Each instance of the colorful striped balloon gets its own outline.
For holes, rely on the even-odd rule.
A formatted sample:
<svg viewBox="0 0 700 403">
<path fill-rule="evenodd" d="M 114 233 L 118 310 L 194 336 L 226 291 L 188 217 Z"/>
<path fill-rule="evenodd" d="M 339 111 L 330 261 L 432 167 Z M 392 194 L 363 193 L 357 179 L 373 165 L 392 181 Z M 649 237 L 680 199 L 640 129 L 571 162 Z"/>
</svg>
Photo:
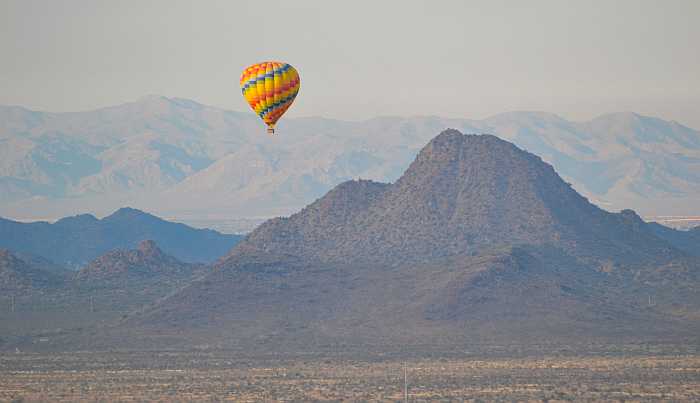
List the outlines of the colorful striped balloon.
<svg viewBox="0 0 700 403">
<path fill-rule="evenodd" d="M 242 73 L 240 83 L 243 95 L 252 108 L 268 126 L 268 133 L 273 134 L 275 124 L 291 105 L 300 90 L 300 79 L 296 70 L 290 64 L 279 62 L 263 62 L 247 67 Z"/>
</svg>

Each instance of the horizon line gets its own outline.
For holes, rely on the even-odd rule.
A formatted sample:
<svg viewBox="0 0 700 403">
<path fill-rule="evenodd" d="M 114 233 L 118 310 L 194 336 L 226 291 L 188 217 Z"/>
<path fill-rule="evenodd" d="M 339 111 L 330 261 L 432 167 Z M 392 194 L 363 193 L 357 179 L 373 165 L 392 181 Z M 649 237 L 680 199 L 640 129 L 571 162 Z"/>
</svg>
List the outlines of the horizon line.
<svg viewBox="0 0 700 403">
<path fill-rule="evenodd" d="M 569 119 L 557 113 L 541 110 L 515 109 L 517 110 L 506 110 L 480 119 L 462 116 L 458 117 L 431 114 L 423 115 L 419 114 L 407 115 L 383 115 L 354 119 L 339 118 L 316 115 L 285 117 L 285 120 L 318 119 L 332 120 L 340 122 L 355 123 L 365 122 L 378 119 L 427 119 L 432 118 L 456 120 L 483 121 L 493 119 L 506 114 L 543 114 L 575 124 L 588 123 L 604 117 L 611 116 L 629 114 L 644 118 L 658 119 L 667 122 L 677 124 L 697 132 L 700 130 L 676 120 L 668 119 L 653 115 L 648 115 L 629 110 L 613 111 L 599 114 L 587 120 Z M 27 106 L 18 104 L 0 104 L 0 108 L 19 108 L 34 113 L 43 113 L 56 115 L 89 113 L 131 104 L 136 104 L 148 101 L 150 99 L 164 99 L 170 102 L 179 100 L 193 103 L 205 107 L 218 109 L 222 111 L 248 115 L 252 118 L 258 118 L 253 112 L 230 109 L 218 105 L 203 103 L 195 99 L 179 97 L 173 97 L 156 94 L 147 94 L 130 101 L 95 107 L 91 109 L 58 112 L 39 109 L 33 109 Z"/>
</svg>

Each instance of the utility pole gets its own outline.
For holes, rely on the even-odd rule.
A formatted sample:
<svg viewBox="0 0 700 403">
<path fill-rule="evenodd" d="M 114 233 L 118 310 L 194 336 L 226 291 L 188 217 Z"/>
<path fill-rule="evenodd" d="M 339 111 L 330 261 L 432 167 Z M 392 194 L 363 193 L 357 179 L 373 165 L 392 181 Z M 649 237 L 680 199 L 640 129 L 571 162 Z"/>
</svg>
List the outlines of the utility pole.
<svg viewBox="0 0 700 403">
<path fill-rule="evenodd" d="M 94 312 L 94 299 L 92 295 L 90 297 L 90 312 Z"/>
<path fill-rule="evenodd" d="M 407 403 L 408 403 L 408 398 L 407 379 L 407 366 L 405 362 L 404 364 L 404 402 Z"/>
<path fill-rule="evenodd" d="M 10 303 L 11 308 L 11 312 L 14 313 L 15 311 L 15 297 L 13 294 L 11 297 L 11 305 Z"/>
</svg>

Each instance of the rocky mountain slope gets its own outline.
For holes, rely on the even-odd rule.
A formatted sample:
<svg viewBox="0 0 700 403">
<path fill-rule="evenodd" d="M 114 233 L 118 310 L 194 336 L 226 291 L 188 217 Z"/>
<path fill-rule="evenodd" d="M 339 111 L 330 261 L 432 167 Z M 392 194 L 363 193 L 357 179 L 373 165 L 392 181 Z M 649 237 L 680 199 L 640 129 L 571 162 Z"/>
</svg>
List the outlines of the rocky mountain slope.
<svg viewBox="0 0 700 403">
<path fill-rule="evenodd" d="M 163 252 L 153 240 L 144 240 L 134 249 L 119 249 L 113 250 L 95 259 L 72 276 L 70 293 L 89 295 L 101 305 L 125 313 L 142 307 L 173 292 L 195 278 L 210 271 L 206 265 L 185 263 Z"/>
<path fill-rule="evenodd" d="M 178 223 L 169 222 L 147 213 L 132 208 L 122 208 L 102 219 L 86 214 L 61 219 L 54 223 L 41 222 L 23 223 L 0 218 L 0 246 L 15 251 L 39 256 L 71 268 L 78 268 L 86 264 L 91 260 L 113 249 L 134 247 L 143 240 L 152 239 L 162 245 L 165 251 L 182 260 L 192 262 L 210 262 L 215 260 L 232 247 L 242 237 L 235 235 L 222 234 L 212 230 L 197 229 Z"/>
<path fill-rule="evenodd" d="M 117 322 L 132 312 L 141 310 L 182 287 L 210 270 L 206 265 L 186 263 L 164 253 L 153 241 L 148 240 L 140 243 L 136 249 L 122 249 L 110 251 L 94 260 L 77 272 L 44 270 L 40 259 L 25 261 L 6 250 L 0 248 L 0 289 L 2 293 L 0 317 L 0 349 L 18 345 L 22 348 L 47 348 L 59 340 L 59 350 L 66 346 L 59 339 L 64 337 L 81 339 L 83 348 L 89 348 L 92 338 L 96 331 L 111 323 Z M 121 342 L 130 343 L 128 338 Z M 39 346 L 35 343 L 46 343 Z"/>
<path fill-rule="evenodd" d="M 387 185 L 364 181 L 343 183 L 307 208 L 287 219 L 281 218 L 268 221 L 231 252 L 230 257 L 254 250 L 261 255 L 275 253 L 322 261 L 341 261 L 348 258 L 365 257 L 373 262 L 419 261 L 472 252 L 487 246 L 495 247 L 517 244 L 559 244 L 583 256 L 620 256 L 626 259 L 662 259 L 672 254 L 671 247 L 647 231 L 639 230 L 644 224 L 634 212 L 627 210 L 619 214 L 609 213 L 593 205 L 563 182 L 551 167 L 539 159 L 494 136 L 464 136 L 455 130 L 447 130 L 431 141 L 421 152 L 405 173 L 395 184 Z"/>
<path fill-rule="evenodd" d="M 42 293 L 49 289 L 62 287 L 67 277 L 67 273 L 63 275 L 46 269 L 42 266 L 33 264 L 22 259 L 7 249 L 0 249 L 0 288 L 5 296 L 12 295 L 16 296 L 33 290 L 37 290 Z"/>
<path fill-rule="evenodd" d="M 199 340 L 230 347 L 290 349 L 338 345 L 453 346 L 482 342 L 516 342 L 686 339 L 698 334 L 700 260 L 660 238 L 631 210 L 615 214 L 601 210 L 576 192 L 543 160 L 491 135 L 465 135 L 449 129 L 427 143 L 404 174 L 393 185 L 361 180 L 344 183 L 291 217 L 270 220 L 251 233 L 216 264 L 214 271 L 141 313 L 131 316 L 116 331 L 142 335 L 164 332 L 183 343 Z M 166 332 L 177 327 L 180 336 Z"/>
<path fill-rule="evenodd" d="M 676 230 L 654 222 L 646 224 L 650 231 L 651 231 L 657 236 L 665 240 L 677 248 L 684 251 L 689 254 L 700 257 L 700 227 L 695 227 L 688 230 Z"/>
<path fill-rule="evenodd" d="M 354 123 L 320 118 L 284 119 L 280 124 L 280 136 L 273 139 L 266 137 L 254 114 L 227 111 L 182 99 L 152 96 L 130 103 L 86 112 L 58 114 L 32 111 L 17 107 L 0 107 L 0 216 L 37 219 L 89 212 L 101 215 L 127 204 L 171 217 L 186 218 L 266 217 L 292 213 L 346 180 L 361 178 L 393 183 L 409 165 L 421 147 L 437 132 L 449 127 L 472 133 L 492 133 L 542 157 L 581 193 L 610 212 L 632 207 L 644 215 L 696 215 L 700 191 L 700 133 L 681 124 L 629 113 L 608 114 L 587 122 L 572 122 L 551 114 L 535 112 L 511 112 L 480 120 L 431 117 L 377 118 Z"/>
<path fill-rule="evenodd" d="M 166 278 L 189 277 L 197 270 L 201 270 L 204 266 L 184 263 L 162 252 L 153 240 L 146 240 L 141 242 L 135 250 L 124 250 L 120 249 L 111 251 L 97 258 L 76 273 L 75 277 L 78 281 L 95 283 L 100 282 L 106 282 L 128 278 L 139 280 L 156 277 Z"/>
</svg>

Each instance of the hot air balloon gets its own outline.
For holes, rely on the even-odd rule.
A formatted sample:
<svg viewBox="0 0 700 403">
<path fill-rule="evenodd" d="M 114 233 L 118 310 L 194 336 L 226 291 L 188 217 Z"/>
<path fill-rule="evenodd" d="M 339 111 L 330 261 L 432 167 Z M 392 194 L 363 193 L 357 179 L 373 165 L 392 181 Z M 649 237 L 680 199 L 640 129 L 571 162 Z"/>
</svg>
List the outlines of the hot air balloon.
<svg viewBox="0 0 700 403">
<path fill-rule="evenodd" d="M 300 79 L 296 69 L 287 63 L 273 61 L 258 63 L 247 67 L 243 72 L 240 79 L 240 83 L 243 95 L 256 114 L 258 114 L 268 127 L 267 132 L 274 135 L 274 125 L 291 105 L 300 90 Z"/>
</svg>

